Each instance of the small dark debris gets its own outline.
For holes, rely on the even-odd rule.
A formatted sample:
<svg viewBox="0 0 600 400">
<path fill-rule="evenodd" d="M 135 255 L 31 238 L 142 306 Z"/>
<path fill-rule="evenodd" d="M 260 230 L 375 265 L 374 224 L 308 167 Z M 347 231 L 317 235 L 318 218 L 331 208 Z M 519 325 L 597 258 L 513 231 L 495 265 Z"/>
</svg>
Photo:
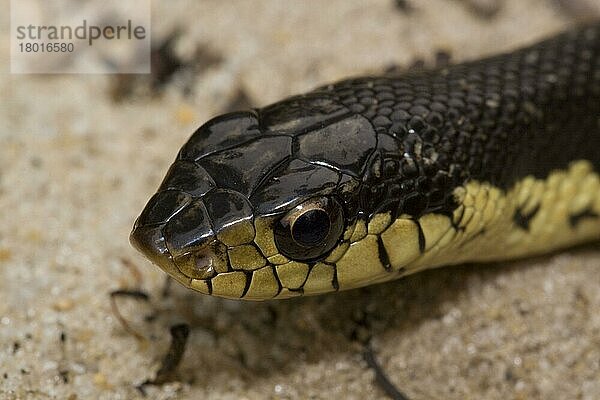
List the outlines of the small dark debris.
<svg viewBox="0 0 600 400">
<path fill-rule="evenodd" d="M 60 370 L 59 373 L 59 377 L 60 377 L 62 382 L 65 384 L 69 383 L 69 371 L 67 370 Z"/>
<path fill-rule="evenodd" d="M 139 95 L 147 95 L 160 90 L 183 65 L 182 61 L 178 58 L 174 52 L 174 45 L 179 35 L 179 32 L 174 32 L 163 41 L 151 49 L 150 58 L 150 74 L 145 75 L 137 74 L 120 74 L 116 75 L 110 92 L 114 101 L 118 102 Z"/>
<path fill-rule="evenodd" d="M 279 317 L 278 309 L 270 303 L 267 307 L 267 318 L 265 321 L 268 325 L 275 326 L 277 321 Z"/>
<path fill-rule="evenodd" d="M 166 275 L 164 281 L 163 287 L 161 293 L 163 299 L 170 298 L 173 279 L 168 275 Z"/>
<path fill-rule="evenodd" d="M 368 367 L 374 371 L 375 375 L 375 383 L 388 397 L 394 400 L 409 400 L 390 380 L 383 369 L 379 364 L 371 345 L 372 335 L 372 330 L 370 320 L 372 313 L 367 306 L 364 310 L 357 309 L 352 316 L 352 320 L 354 324 L 354 328 L 351 333 L 351 340 L 361 345 L 363 350 L 362 355 Z"/>
<path fill-rule="evenodd" d="M 384 74 L 394 76 L 394 75 L 398 75 L 406 71 L 406 68 L 396 64 L 390 64 L 384 68 Z"/>
<path fill-rule="evenodd" d="M 66 347 L 67 335 L 65 331 L 61 331 L 59 337 L 60 344 L 62 353 L 62 361 L 59 363 L 65 365 L 66 355 Z M 69 383 L 69 370 L 66 366 L 62 366 L 64 367 L 58 369 L 58 375 L 63 383 L 65 384 Z"/>
<path fill-rule="evenodd" d="M 420 72 L 428 69 L 437 68 L 443 68 L 448 67 L 451 63 L 451 54 L 448 50 L 442 49 L 438 49 L 435 53 L 433 62 L 428 62 L 422 58 L 415 58 L 408 66 L 392 65 L 387 66 L 384 70 L 384 74 L 392 76 L 397 76 L 404 73 L 415 72 Z"/>
<path fill-rule="evenodd" d="M 460 0 L 465 3 L 469 10 L 479 18 L 488 20 L 494 18 L 502 9 L 506 0 Z"/>
<path fill-rule="evenodd" d="M 426 64 L 425 60 L 421 58 L 417 58 L 412 62 L 408 68 L 409 71 L 418 71 L 423 70 L 426 68 Z"/>
<path fill-rule="evenodd" d="M 438 68 L 443 68 L 449 66 L 451 62 L 451 54 L 448 50 L 438 49 L 435 54 L 435 67 Z"/>
<path fill-rule="evenodd" d="M 397 9 L 403 13 L 407 14 L 413 11 L 414 9 L 410 1 L 406 0 L 394 0 L 394 5 L 396 9 Z"/>
<path fill-rule="evenodd" d="M 419 58 L 412 61 L 408 66 L 404 66 L 395 64 L 388 65 L 384 70 L 384 74 L 392 76 L 396 76 L 404 74 L 404 73 L 420 71 L 424 70 L 426 64 L 424 59 Z"/>
<path fill-rule="evenodd" d="M 178 31 L 174 31 L 161 42 L 151 50 L 150 60 L 151 66 L 151 73 L 146 75 L 122 74 L 116 75 L 110 92 L 114 101 L 118 102 L 132 97 L 154 95 L 160 94 L 165 87 L 173 81 L 176 75 L 185 95 L 189 95 L 192 91 L 193 81 L 197 76 L 210 67 L 219 64 L 223 61 L 222 55 L 205 45 L 198 46 L 193 54 L 186 59 L 175 52 L 176 44 L 182 33 Z"/>
<path fill-rule="evenodd" d="M 216 66 L 222 63 L 224 59 L 224 57 L 213 49 L 205 45 L 197 47 L 195 54 L 189 61 L 184 61 L 183 68 L 191 68 L 197 72 L 201 72 L 206 70 L 211 67 Z"/>
<path fill-rule="evenodd" d="M 364 349 L 363 354 L 363 358 L 369 367 L 374 371 L 375 375 L 375 381 L 379 388 L 383 390 L 390 399 L 397 400 L 410 400 L 404 394 L 397 389 L 387 376 L 385 372 L 378 362 L 375 354 L 371 346 L 367 344 Z"/>
<path fill-rule="evenodd" d="M 577 287 L 576 291 L 575 292 L 575 300 L 579 303 L 586 307 L 590 305 L 590 301 L 589 299 L 584 292 L 581 287 Z"/>
<path fill-rule="evenodd" d="M 518 379 L 518 377 L 516 376 L 511 368 L 508 368 L 505 372 L 504 377 L 505 381 L 512 383 L 515 383 Z"/>
<path fill-rule="evenodd" d="M 354 324 L 354 328 L 352 331 L 350 336 L 351 340 L 355 341 L 365 346 L 370 342 L 371 338 L 371 332 L 370 325 L 367 320 L 368 317 L 366 312 L 362 310 L 356 310 L 352 316 L 352 320 Z"/>
<path fill-rule="evenodd" d="M 119 310 L 116 303 L 116 297 L 130 297 L 136 300 L 147 302 L 149 302 L 150 298 L 148 294 L 140 290 L 130 290 L 120 289 L 110 292 L 111 307 L 113 312 L 116 317 L 121 324 L 123 329 L 135 337 L 140 341 L 145 339 L 143 335 L 133 329 L 122 315 Z"/>
<path fill-rule="evenodd" d="M 14 341 L 16 342 L 13 342 L 12 350 L 12 354 L 16 354 L 19 350 L 21 347 L 21 345 L 19 341 Z"/>
<path fill-rule="evenodd" d="M 36 156 L 35 156 L 31 158 L 30 161 L 31 166 L 37 169 L 39 169 L 42 165 L 43 163 L 41 158 Z"/>
<path fill-rule="evenodd" d="M 139 75 L 129 74 L 115 74 L 110 86 L 109 93 L 110 96 L 114 102 L 120 102 L 128 98 L 134 97 L 135 89 L 141 79 Z"/>
<path fill-rule="evenodd" d="M 236 357 L 238 361 L 241 366 L 247 369 L 250 368 L 247 358 L 246 354 L 242 349 L 238 349 L 236 356 L 238 357 Z"/>
<path fill-rule="evenodd" d="M 127 268 L 132 275 L 135 281 L 135 285 L 138 287 L 142 286 L 143 282 L 143 277 L 137 265 L 128 259 L 124 257 L 121 257 L 120 260 L 123 265 Z"/>
<path fill-rule="evenodd" d="M 147 393 L 145 387 L 146 383 L 141 383 L 143 384 L 137 385 L 135 386 L 136 390 L 140 393 L 142 397 L 146 397 L 147 395 Z"/>
<path fill-rule="evenodd" d="M 153 314 L 149 314 L 144 317 L 144 321 L 149 323 L 155 321 L 158 317 L 157 313 L 151 313 Z"/>
<path fill-rule="evenodd" d="M 5 373 L 3 373 L 3 377 L 4 379 L 8 379 L 8 375 L 5 371 Z"/>
<path fill-rule="evenodd" d="M 190 328 L 188 324 L 179 324 L 173 325 L 170 329 L 171 337 L 171 344 L 161 363 L 161 365 L 156 375 L 155 379 L 146 381 L 137 387 L 142 394 L 145 394 L 144 386 L 151 385 L 160 385 L 174 380 L 176 370 L 181 361 L 182 358 L 185 351 L 187 341 L 190 332 Z"/>
<path fill-rule="evenodd" d="M 126 297 L 131 297 L 135 299 L 145 301 L 149 301 L 149 295 L 145 292 L 140 290 L 136 290 L 118 289 L 119 290 L 115 290 L 110 293 L 111 297 L 117 297 L 121 296 Z"/>
<path fill-rule="evenodd" d="M 183 61 L 178 57 L 174 51 L 176 41 L 181 33 L 176 31 L 172 33 L 162 42 L 156 47 L 151 50 L 151 84 L 153 89 L 157 89 L 166 84 L 177 71 L 183 67 Z"/>
</svg>

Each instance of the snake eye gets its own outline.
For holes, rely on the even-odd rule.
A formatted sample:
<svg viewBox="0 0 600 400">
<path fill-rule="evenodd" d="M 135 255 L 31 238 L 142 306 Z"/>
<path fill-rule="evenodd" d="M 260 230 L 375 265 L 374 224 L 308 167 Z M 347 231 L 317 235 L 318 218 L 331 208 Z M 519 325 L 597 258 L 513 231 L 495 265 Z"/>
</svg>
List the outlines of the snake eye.
<svg viewBox="0 0 600 400">
<path fill-rule="evenodd" d="M 276 246 L 282 254 L 293 260 L 302 261 L 315 261 L 328 253 L 337 243 L 343 231 L 343 211 L 339 203 L 333 198 L 322 197 L 309 200 L 297 206 L 280 219 L 275 226 L 274 233 Z"/>
</svg>

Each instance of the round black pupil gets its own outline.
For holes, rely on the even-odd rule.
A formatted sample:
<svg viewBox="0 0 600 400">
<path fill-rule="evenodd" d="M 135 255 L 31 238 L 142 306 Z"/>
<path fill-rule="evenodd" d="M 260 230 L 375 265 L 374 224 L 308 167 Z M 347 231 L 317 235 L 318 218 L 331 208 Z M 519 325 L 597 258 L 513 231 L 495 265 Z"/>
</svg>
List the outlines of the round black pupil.
<svg viewBox="0 0 600 400">
<path fill-rule="evenodd" d="M 328 214 L 322 210 L 310 210 L 299 216 L 293 224 L 292 235 L 296 242 L 304 246 L 312 246 L 320 244 L 328 235 L 330 227 L 330 222 Z"/>
</svg>

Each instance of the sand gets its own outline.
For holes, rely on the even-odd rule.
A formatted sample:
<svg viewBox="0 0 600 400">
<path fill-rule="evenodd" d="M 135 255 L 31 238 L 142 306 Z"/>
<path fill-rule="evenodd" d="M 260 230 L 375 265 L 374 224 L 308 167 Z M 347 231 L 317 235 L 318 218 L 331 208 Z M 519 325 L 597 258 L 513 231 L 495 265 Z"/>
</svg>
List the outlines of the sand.
<svg viewBox="0 0 600 400">
<path fill-rule="evenodd" d="M 1 40 L 0 113 L 0 399 L 144 399 L 137 386 L 154 377 L 169 343 L 169 326 L 186 321 L 192 328 L 186 352 L 174 381 L 146 388 L 146 399 L 360 399 L 383 398 L 361 356 L 361 348 L 349 339 L 357 314 L 366 309 L 371 318 L 373 345 L 391 380 L 413 399 L 600 399 L 600 248 L 595 244 L 525 261 L 452 267 L 429 271 L 396 282 L 344 293 L 276 302 L 248 303 L 205 297 L 173 284 L 170 296 L 162 297 L 164 274 L 136 253 L 127 241 L 135 217 L 155 190 L 178 149 L 197 126 L 216 114 L 248 104 L 259 106 L 346 76 L 377 72 L 393 64 L 407 67 L 420 58 L 431 65 L 438 51 L 449 53 L 454 62 L 510 49 L 565 28 L 591 14 L 571 5 L 567 10 L 548 0 L 505 0 L 494 13 L 494 1 L 410 1 L 406 11 L 395 1 L 332 0 L 327 2 L 262 0 L 258 1 L 154 2 L 152 40 L 158 44 L 179 28 L 181 34 L 173 51 L 186 66 L 153 90 L 148 77 L 132 79 L 107 75 L 14 75 L 7 72 L 8 44 Z M 111 309 L 109 293 L 117 289 L 142 289 L 151 301 L 117 300 L 122 314 L 145 339 L 139 341 L 122 327 Z M 7 40 L 8 20 L 2 17 L 0 33 Z"/>
</svg>

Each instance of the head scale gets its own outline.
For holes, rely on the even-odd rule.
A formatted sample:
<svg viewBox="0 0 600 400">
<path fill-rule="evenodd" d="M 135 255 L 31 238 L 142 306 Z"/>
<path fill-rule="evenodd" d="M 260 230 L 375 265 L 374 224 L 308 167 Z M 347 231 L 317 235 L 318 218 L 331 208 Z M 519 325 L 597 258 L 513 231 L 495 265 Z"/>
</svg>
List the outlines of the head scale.
<svg viewBox="0 0 600 400">
<path fill-rule="evenodd" d="M 408 178 L 421 169 L 409 158 L 399 159 L 398 141 L 360 114 L 351 111 L 325 91 L 292 98 L 258 110 L 226 114 L 209 121 L 199 128 L 182 148 L 156 193 L 150 200 L 136 222 L 130 238 L 134 246 L 173 277 L 185 285 L 204 293 L 225 297 L 258 300 L 322 293 L 366 285 L 381 280 L 391 279 L 390 260 L 384 248 L 386 238 L 382 233 L 403 209 L 417 215 L 423 210 L 412 210 L 411 202 L 418 205 L 424 203 L 411 193 L 420 189 L 412 184 L 401 187 L 398 181 L 401 172 Z"/>
</svg>

